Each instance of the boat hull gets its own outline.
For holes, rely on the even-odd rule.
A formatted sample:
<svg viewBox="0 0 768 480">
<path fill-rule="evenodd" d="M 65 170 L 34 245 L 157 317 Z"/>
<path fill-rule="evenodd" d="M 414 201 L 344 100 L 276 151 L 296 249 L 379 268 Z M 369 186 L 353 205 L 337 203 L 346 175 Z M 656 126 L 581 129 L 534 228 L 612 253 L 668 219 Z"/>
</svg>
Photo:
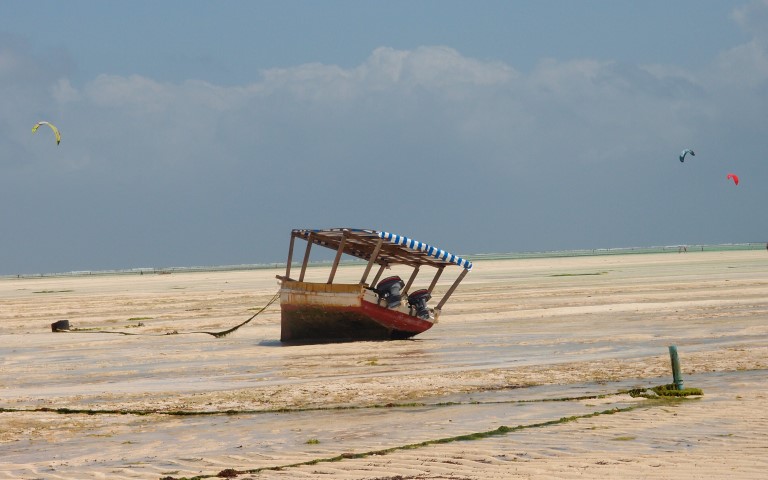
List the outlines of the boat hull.
<svg viewBox="0 0 768 480">
<path fill-rule="evenodd" d="M 378 340 L 407 339 L 427 330 L 433 326 L 433 320 L 427 320 L 411 315 L 406 307 L 391 309 L 377 304 L 377 296 L 363 286 L 355 284 L 324 284 L 290 281 L 284 281 L 281 290 L 281 342 Z"/>
</svg>

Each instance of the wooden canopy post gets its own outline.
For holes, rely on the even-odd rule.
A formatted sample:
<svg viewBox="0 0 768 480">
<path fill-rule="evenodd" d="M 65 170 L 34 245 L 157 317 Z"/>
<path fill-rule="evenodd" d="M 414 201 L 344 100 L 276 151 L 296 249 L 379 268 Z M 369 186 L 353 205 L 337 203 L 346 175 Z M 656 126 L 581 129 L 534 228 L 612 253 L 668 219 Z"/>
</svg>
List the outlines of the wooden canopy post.
<svg viewBox="0 0 768 480">
<path fill-rule="evenodd" d="M 344 245 L 348 234 L 346 230 L 342 234 L 342 238 L 339 244 L 332 268 L 327 282 L 328 284 L 332 283 L 344 250 Z"/>
<path fill-rule="evenodd" d="M 446 302 L 450 296 L 455 290 L 468 272 L 468 270 L 464 269 L 443 297 L 435 308 L 435 310 L 440 310 Z"/>
<path fill-rule="evenodd" d="M 300 275 L 299 282 L 303 282 L 310 255 L 310 251 L 312 246 L 312 233 L 310 232 L 306 238 L 307 244 L 303 261 Z"/>
<path fill-rule="evenodd" d="M 444 266 L 440 266 L 437 270 L 437 271 L 431 283 L 428 288 L 429 293 L 431 294 L 437 283 L 444 269 Z"/>
<path fill-rule="evenodd" d="M 414 269 L 414 270 L 409 279 L 406 285 L 402 291 L 402 295 L 408 296 L 407 295 L 407 294 L 419 271 L 421 265 L 417 265 Z"/>
<path fill-rule="evenodd" d="M 387 265 L 385 264 L 381 264 L 373 280 L 370 285 L 371 287 L 375 287 L 383 272 Z"/>
<path fill-rule="evenodd" d="M 372 253 L 367 266 L 360 281 L 361 285 L 365 284 L 368 276 L 377 258 L 381 248 L 383 244 L 384 239 L 380 237 Z"/>
<path fill-rule="evenodd" d="M 292 231 L 289 245 L 289 249 L 285 275 L 286 279 L 290 279 L 290 274 L 292 261 L 293 253 L 295 239 L 295 235 Z"/>
</svg>

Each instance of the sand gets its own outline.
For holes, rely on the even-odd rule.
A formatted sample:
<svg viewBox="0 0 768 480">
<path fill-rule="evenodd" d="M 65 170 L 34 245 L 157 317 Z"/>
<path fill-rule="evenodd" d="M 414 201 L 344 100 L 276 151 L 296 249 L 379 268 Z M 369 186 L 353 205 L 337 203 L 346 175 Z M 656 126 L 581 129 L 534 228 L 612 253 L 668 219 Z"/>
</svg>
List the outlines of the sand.
<svg viewBox="0 0 768 480">
<path fill-rule="evenodd" d="M 768 257 L 764 250 L 733 252 L 700 252 L 480 261 L 445 307 L 439 323 L 414 340 L 283 346 L 279 341 L 279 307 L 277 303 L 224 339 L 193 331 L 222 331 L 249 318 L 277 292 L 276 270 L 0 279 L 0 478 L 49 479 L 154 479 L 235 474 L 239 478 L 444 479 L 532 478 L 765 478 L 768 459 Z M 704 396 L 673 401 L 632 397 L 623 391 L 672 383 L 669 345 L 677 345 L 686 387 L 702 388 Z M 63 318 L 79 331 L 52 334 L 50 324 Z M 336 280 L 359 278 L 361 266 L 342 266 Z M 323 277 L 328 269 L 309 268 L 310 276 Z"/>
</svg>

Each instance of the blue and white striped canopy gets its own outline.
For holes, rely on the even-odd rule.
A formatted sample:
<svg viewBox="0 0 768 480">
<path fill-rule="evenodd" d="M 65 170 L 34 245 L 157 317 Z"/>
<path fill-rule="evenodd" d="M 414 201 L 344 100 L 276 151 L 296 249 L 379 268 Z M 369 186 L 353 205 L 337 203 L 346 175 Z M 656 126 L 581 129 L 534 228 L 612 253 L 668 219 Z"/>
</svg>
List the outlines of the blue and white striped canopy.
<svg viewBox="0 0 768 480">
<path fill-rule="evenodd" d="M 447 261 L 462 267 L 468 271 L 472 269 L 472 262 L 455 255 L 422 242 L 402 236 L 387 232 L 378 232 L 379 237 L 398 245 L 404 246 L 413 250 L 419 251 L 437 259 Z"/>
</svg>

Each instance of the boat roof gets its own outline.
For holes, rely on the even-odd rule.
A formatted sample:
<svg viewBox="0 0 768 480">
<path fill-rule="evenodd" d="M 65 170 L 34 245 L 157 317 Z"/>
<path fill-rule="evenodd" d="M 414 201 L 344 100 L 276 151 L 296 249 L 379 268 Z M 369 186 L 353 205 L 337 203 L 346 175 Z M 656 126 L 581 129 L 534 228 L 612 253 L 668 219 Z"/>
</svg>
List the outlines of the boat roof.
<svg viewBox="0 0 768 480">
<path fill-rule="evenodd" d="M 472 270 L 472 262 L 463 258 L 425 243 L 392 233 L 368 229 L 344 228 L 333 228 L 329 229 L 292 229 L 292 235 L 306 240 L 311 239 L 312 243 L 338 251 L 343 238 L 343 253 L 364 260 L 370 259 L 380 239 L 384 239 L 375 263 L 382 265 L 402 264 L 413 266 L 427 265 L 439 268 L 451 265 L 456 265 L 468 271 Z"/>
</svg>

